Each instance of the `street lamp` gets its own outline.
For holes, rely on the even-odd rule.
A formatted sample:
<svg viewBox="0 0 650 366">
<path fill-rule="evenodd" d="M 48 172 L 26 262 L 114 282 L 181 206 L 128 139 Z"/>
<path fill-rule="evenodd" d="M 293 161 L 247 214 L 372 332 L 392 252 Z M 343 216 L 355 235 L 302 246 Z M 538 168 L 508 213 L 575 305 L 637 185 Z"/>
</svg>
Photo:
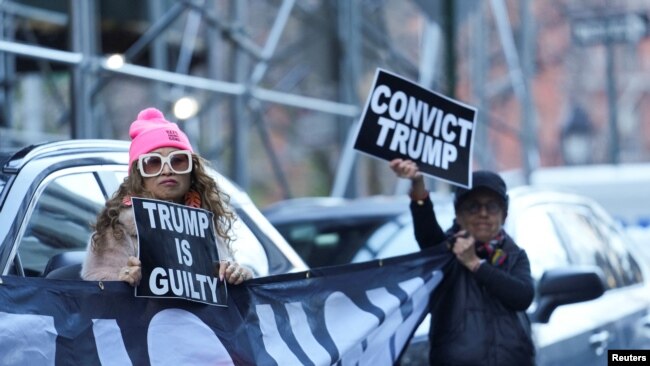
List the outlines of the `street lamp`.
<svg viewBox="0 0 650 366">
<path fill-rule="evenodd" d="M 568 165 L 582 165 L 592 163 L 593 149 L 592 143 L 593 131 L 593 127 L 588 115 L 580 106 L 574 106 L 568 121 L 562 129 L 561 134 L 562 153 L 564 161 Z"/>
</svg>

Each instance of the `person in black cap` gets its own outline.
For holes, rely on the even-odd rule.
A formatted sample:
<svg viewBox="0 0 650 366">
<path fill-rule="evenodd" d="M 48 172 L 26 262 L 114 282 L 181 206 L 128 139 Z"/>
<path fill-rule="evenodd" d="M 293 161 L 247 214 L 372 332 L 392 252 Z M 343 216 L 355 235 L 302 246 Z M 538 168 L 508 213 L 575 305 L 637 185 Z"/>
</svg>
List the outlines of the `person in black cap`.
<svg viewBox="0 0 650 366">
<path fill-rule="evenodd" d="M 421 249 L 445 245 L 456 258 L 445 272 L 445 277 L 436 292 L 440 291 L 443 297 L 440 301 L 433 302 L 431 307 L 430 348 L 429 361 L 431 365 L 535 365 L 535 351 L 530 334 L 530 324 L 525 312 L 532 302 L 534 295 L 534 285 L 526 252 L 518 246 L 503 228 L 508 211 L 508 198 L 506 184 L 498 174 L 488 171 L 473 171 L 471 189 L 457 188 L 454 194 L 455 219 L 452 227 L 445 232 L 439 225 L 423 178 L 416 164 L 409 160 L 395 159 L 388 164 L 398 177 L 411 180 L 410 196 L 412 200 L 410 206 L 414 224 L 415 237 Z"/>
</svg>

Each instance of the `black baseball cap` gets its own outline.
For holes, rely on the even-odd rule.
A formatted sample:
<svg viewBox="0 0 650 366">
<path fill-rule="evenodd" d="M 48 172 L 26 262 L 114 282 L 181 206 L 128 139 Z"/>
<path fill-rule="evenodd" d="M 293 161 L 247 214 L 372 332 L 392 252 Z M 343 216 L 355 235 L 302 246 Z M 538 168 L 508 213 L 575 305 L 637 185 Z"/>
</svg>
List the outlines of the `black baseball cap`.
<svg viewBox="0 0 650 366">
<path fill-rule="evenodd" d="M 468 197 L 469 193 L 482 189 L 487 189 L 497 194 L 501 199 L 502 197 L 504 205 L 507 209 L 508 202 L 508 198 L 506 185 L 503 179 L 497 174 L 491 171 L 480 170 L 482 171 L 476 171 L 472 173 L 472 185 L 471 189 L 459 187 L 456 188 L 454 196 L 454 205 L 456 208 Z"/>
</svg>

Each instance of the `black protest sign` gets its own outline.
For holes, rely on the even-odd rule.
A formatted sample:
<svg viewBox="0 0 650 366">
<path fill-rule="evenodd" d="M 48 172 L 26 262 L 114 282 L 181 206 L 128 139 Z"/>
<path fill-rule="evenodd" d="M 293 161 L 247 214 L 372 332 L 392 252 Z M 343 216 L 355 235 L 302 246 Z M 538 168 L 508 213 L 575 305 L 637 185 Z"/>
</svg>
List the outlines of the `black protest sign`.
<svg viewBox="0 0 650 366">
<path fill-rule="evenodd" d="M 439 179 L 467 188 L 471 186 L 471 161 L 476 114 L 476 109 L 442 95 L 426 89 L 408 80 L 378 68 L 372 89 L 368 97 L 354 146 L 356 150 L 387 161 L 399 158 L 412 160 L 417 163 L 421 172 Z"/>
<path fill-rule="evenodd" d="M 211 305 L 226 306 L 226 288 L 214 273 L 215 265 L 219 260 L 213 225 L 213 214 L 208 211 L 163 201 L 137 198 L 132 199 L 138 236 L 139 248 L 138 254 L 142 267 L 142 278 L 135 291 L 135 297 L 182 298 Z"/>
</svg>

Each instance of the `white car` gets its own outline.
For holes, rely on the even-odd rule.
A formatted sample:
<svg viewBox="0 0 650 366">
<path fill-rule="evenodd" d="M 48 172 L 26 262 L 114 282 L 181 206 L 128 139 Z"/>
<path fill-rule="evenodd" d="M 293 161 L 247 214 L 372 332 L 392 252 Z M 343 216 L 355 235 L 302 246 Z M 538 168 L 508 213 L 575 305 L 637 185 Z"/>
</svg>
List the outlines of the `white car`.
<svg viewBox="0 0 650 366">
<path fill-rule="evenodd" d="M 2 275 L 37 276 L 63 278 L 71 273 L 78 273 L 88 239 L 92 231 L 91 226 L 107 198 L 111 196 L 127 174 L 129 143 L 125 141 L 105 140 L 72 140 L 27 147 L 18 151 L 0 152 L 0 267 Z M 235 239 L 232 243 L 236 260 L 252 268 L 256 276 L 260 276 L 306 270 L 307 266 L 255 206 L 246 193 L 220 174 L 210 170 L 220 187 L 231 197 L 231 205 L 239 216 L 234 228 Z M 63 266 L 73 271 L 62 272 Z"/>
<path fill-rule="evenodd" d="M 593 200 L 579 195 L 522 187 L 509 190 L 510 201 L 506 229 L 527 252 L 536 284 L 536 297 L 528 312 L 532 325 L 532 336 L 537 349 L 537 365 L 607 365 L 607 349 L 650 349 L 650 263 L 637 250 L 618 224 Z M 262 211 L 309 265 L 330 265 L 384 258 L 418 251 L 406 197 L 374 197 L 354 200 L 320 198 L 283 201 Z M 425 318 L 402 358 L 402 365 L 425 365 L 428 354 L 427 336 L 429 320 Z M 451 196 L 432 196 L 437 216 L 443 229 L 450 227 L 454 215 Z"/>
</svg>

